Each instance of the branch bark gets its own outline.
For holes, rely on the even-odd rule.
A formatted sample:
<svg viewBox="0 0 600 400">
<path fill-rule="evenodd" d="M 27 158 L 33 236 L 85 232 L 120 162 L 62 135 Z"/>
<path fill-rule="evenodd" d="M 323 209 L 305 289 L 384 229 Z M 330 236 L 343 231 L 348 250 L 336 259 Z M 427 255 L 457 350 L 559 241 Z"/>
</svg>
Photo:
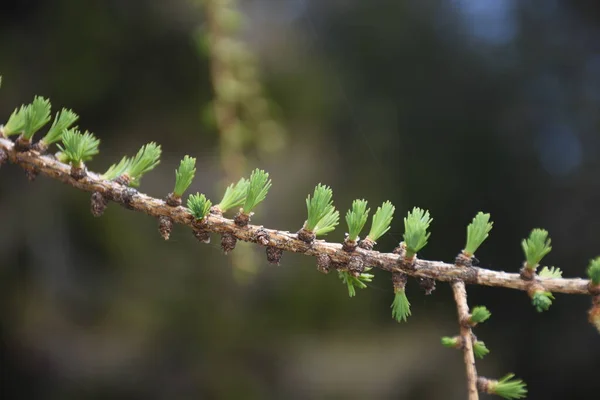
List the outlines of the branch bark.
<svg viewBox="0 0 600 400">
<path fill-rule="evenodd" d="M 460 334 L 462 341 L 462 348 L 467 378 L 468 400 L 479 400 L 477 385 L 477 375 L 473 347 L 472 330 L 470 326 L 467 322 L 470 316 L 465 285 L 463 281 L 456 281 L 451 284 L 458 313 L 458 319 L 460 327 Z"/>
<path fill-rule="evenodd" d="M 239 228 L 232 219 L 210 214 L 202 226 L 205 231 L 220 234 L 229 234 L 239 240 L 251 242 L 285 251 L 300 253 L 315 257 L 323 255 L 329 256 L 334 263 L 347 264 L 352 255 L 358 254 L 363 259 L 364 265 L 391 272 L 402 272 L 410 276 L 452 282 L 459 280 L 467 284 L 500 287 L 526 291 L 531 283 L 523 280 L 518 273 L 509 273 L 474 267 L 466 268 L 438 261 L 416 260 L 413 266 L 403 265 L 401 257 L 397 254 L 366 250 L 359 247 L 351 254 L 343 250 L 341 244 L 315 240 L 311 245 L 298 239 L 296 234 L 286 231 L 267 229 L 261 226 L 251 225 Z M 19 165 L 29 174 L 33 172 L 62 182 L 81 190 L 93 193 L 98 192 L 105 198 L 121 204 L 129 209 L 147 214 L 154 217 L 170 217 L 174 222 L 195 229 L 197 223 L 187 208 L 180 206 L 174 207 L 167 205 L 165 201 L 147 195 L 113 181 L 104 180 L 97 173 L 89 172 L 81 179 L 76 179 L 71 176 L 71 167 L 56 160 L 53 156 L 41 154 L 34 150 L 19 153 L 15 148 L 13 142 L 0 137 L 0 148 L 7 156 L 9 162 Z M 591 295 L 588 280 L 578 278 L 570 279 L 559 278 L 547 279 L 537 278 L 546 291 L 557 293 Z"/>
</svg>

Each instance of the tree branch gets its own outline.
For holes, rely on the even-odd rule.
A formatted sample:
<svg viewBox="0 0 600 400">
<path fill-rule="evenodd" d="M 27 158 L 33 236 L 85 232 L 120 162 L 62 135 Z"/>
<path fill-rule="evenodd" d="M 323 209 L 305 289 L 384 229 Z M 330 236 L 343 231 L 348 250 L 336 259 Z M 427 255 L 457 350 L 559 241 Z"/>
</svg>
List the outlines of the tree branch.
<svg viewBox="0 0 600 400">
<path fill-rule="evenodd" d="M 402 272 L 410 276 L 450 282 L 460 280 L 467 284 L 501 287 L 527 291 L 531 283 L 521 278 L 519 274 L 496 271 L 474 267 L 466 268 L 443 262 L 416 259 L 414 264 L 406 264 L 398 254 L 390 253 L 382 253 L 357 247 L 352 253 L 343 250 L 341 244 L 317 240 L 310 244 L 298 239 L 297 234 L 286 231 L 267 229 L 257 225 L 237 226 L 233 220 L 212 214 L 207 216 L 204 223 L 200 227 L 187 208 L 180 206 L 174 207 L 167 205 L 165 201 L 144 194 L 114 181 L 103 180 L 97 173 L 88 172 L 79 180 L 71 176 L 71 166 L 60 162 L 50 155 L 42 155 L 34 150 L 22 152 L 17 151 L 12 141 L 0 137 L 0 161 L 4 157 L 10 162 L 21 166 L 30 176 L 40 174 L 62 182 L 81 190 L 93 193 L 98 192 L 106 199 L 119 203 L 132 210 L 141 212 L 156 217 L 169 217 L 176 223 L 190 227 L 196 231 L 202 230 L 219 234 L 228 234 L 239 240 L 255 243 L 284 251 L 300 253 L 312 256 L 329 256 L 334 264 L 347 264 L 352 256 L 362 256 L 364 265 L 374 267 L 391 272 Z M 554 278 L 538 278 L 538 282 L 546 291 L 558 293 L 590 295 L 589 280 L 577 278 L 572 279 Z"/>
<path fill-rule="evenodd" d="M 478 400 L 477 375 L 473 348 L 472 329 L 468 322 L 470 316 L 465 285 L 463 281 L 456 281 L 451 284 L 457 308 L 463 354 L 467 378 L 468 400 Z"/>
</svg>

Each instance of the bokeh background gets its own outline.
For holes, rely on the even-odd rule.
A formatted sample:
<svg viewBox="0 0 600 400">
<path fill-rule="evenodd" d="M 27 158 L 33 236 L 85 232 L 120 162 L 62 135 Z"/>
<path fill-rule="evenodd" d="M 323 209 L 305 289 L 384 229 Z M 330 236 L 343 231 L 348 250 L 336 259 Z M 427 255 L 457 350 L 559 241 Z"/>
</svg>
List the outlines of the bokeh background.
<svg viewBox="0 0 600 400">
<path fill-rule="evenodd" d="M 218 202 L 225 185 L 256 167 L 268 169 L 274 182 L 267 200 L 257 210 L 253 223 L 295 232 L 305 220 L 305 197 L 319 181 L 331 185 L 343 215 L 354 198 L 368 198 L 373 209 L 389 198 L 397 207 L 393 228 L 380 242 L 377 249 L 389 252 L 402 239 L 402 216 L 415 205 L 429 209 L 434 219 L 430 244 L 419 254 L 422 258 L 451 261 L 464 245 L 465 227 L 478 210 L 490 212 L 496 225 L 478 254 L 482 267 L 517 272 L 523 258 L 519 243 L 535 226 L 549 229 L 554 249 L 544 261 L 563 269 L 565 276 L 582 276 L 589 260 L 600 253 L 597 230 L 600 219 L 600 4 L 594 1 L 520 0 L 239 0 L 234 6 L 237 47 L 243 54 L 255 100 L 242 98 L 236 108 L 261 104 L 258 123 L 238 109 L 242 124 L 224 132 L 215 120 L 214 49 L 210 45 L 210 14 L 200 1 L 30 0 L 0 4 L 0 121 L 5 122 L 14 108 L 40 94 L 52 99 L 55 110 L 66 105 L 80 114 L 79 127 L 95 132 L 102 141 L 100 155 L 88 165 L 99 172 L 148 141 L 158 141 L 165 151 L 160 166 L 143 179 L 141 191 L 161 198 L 173 189 L 174 170 L 185 153 L 198 158 L 198 174 L 191 188 Z M 389 307 L 393 298 L 389 273 L 377 272 L 372 285 L 351 299 L 335 274 L 319 275 L 311 258 L 285 253 L 280 267 L 268 266 L 262 249 L 242 243 L 227 257 L 221 253 L 216 236 L 210 246 L 197 243 L 187 228 L 177 227 L 167 243 L 158 234 L 155 220 L 112 204 L 99 220 L 89 213 L 89 195 L 42 177 L 29 184 L 21 169 L 7 164 L 0 171 L 0 390 L 10 399 L 463 399 L 466 393 L 461 352 L 442 348 L 439 337 L 457 333 L 456 312 L 449 287 L 441 283 L 432 296 L 425 296 L 412 279 L 407 286 L 413 314 L 405 325 L 392 321 Z M 475 332 L 492 352 L 477 364 L 480 375 L 498 378 L 511 371 L 528 383 L 531 399 L 584 399 L 600 392 L 600 335 L 586 322 L 589 297 L 558 295 L 549 312 L 537 313 L 523 292 L 494 288 L 468 287 L 470 305 L 488 305 L 493 317 Z M 327 240 L 343 241 L 342 224 Z"/>
</svg>

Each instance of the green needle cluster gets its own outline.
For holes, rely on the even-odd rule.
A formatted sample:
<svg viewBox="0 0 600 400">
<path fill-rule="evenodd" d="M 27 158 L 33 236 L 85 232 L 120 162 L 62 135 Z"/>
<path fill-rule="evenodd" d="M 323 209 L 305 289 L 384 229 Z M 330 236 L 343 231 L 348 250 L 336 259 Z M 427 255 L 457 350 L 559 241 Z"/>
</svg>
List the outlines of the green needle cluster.
<svg viewBox="0 0 600 400">
<path fill-rule="evenodd" d="M 486 347 L 485 343 L 481 341 L 474 341 L 473 344 L 473 350 L 475 357 L 480 358 L 478 359 L 483 359 L 485 355 L 489 354 L 490 350 Z"/>
<path fill-rule="evenodd" d="M 410 303 L 405 293 L 405 289 L 395 289 L 394 299 L 391 306 L 392 310 L 392 317 L 398 322 L 406 321 L 407 317 L 411 315 Z"/>
<path fill-rule="evenodd" d="M 374 242 L 375 242 L 389 230 L 395 209 L 395 208 L 390 201 L 385 201 L 376 211 L 372 218 L 372 223 L 370 231 L 367 238 Z"/>
<path fill-rule="evenodd" d="M 484 322 L 488 319 L 490 318 L 491 314 L 488 309 L 484 306 L 478 306 L 473 308 L 472 313 L 471 311 L 470 322 L 473 324 L 479 324 Z"/>
<path fill-rule="evenodd" d="M 538 273 L 539 277 L 544 278 L 562 278 L 562 272 L 560 269 L 553 266 L 551 267 L 544 266 L 540 272 Z"/>
<path fill-rule="evenodd" d="M 441 338 L 441 343 L 444 347 L 451 348 L 458 348 L 460 344 L 460 338 L 458 337 L 451 337 L 445 336 Z"/>
<path fill-rule="evenodd" d="M 210 200 L 207 199 L 204 194 L 195 193 L 189 196 L 187 203 L 187 207 L 190 211 L 196 220 L 200 220 L 204 218 L 209 212 L 212 205 Z"/>
<path fill-rule="evenodd" d="M 488 384 L 488 393 L 497 395 L 504 398 L 509 400 L 525 398 L 527 392 L 526 385 L 523 381 L 519 379 L 513 380 L 515 374 L 508 374 L 501 379 L 497 381 L 490 381 Z"/>
<path fill-rule="evenodd" d="M 84 162 L 91 160 L 91 158 L 99 152 L 98 148 L 100 141 L 94 135 L 87 131 L 83 134 L 76 129 L 67 129 L 62 136 L 62 145 L 57 145 L 61 151 L 58 157 L 62 162 L 66 162 L 78 167 Z"/>
<path fill-rule="evenodd" d="M 244 214 L 250 214 L 255 207 L 266 198 L 266 196 L 271 186 L 271 181 L 269 178 L 269 174 L 263 170 L 255 169 L 252 173 L 248 181 L 249 183 L 245 197 L 245 201 L 242 208 Z"/>
<path fill-rule="evenodd" d="M 25 113 L 25 117 L 23 129 L 23 137 L 30 140 L 36 132 L 49 122 L 51 118 L 50 112 L 51 110 L 51 106 L 49 100 L 39 96 L 36 96 L 31 104 L 27 106 Z"/>
<path fill-rule="evenodd" d="M 306 200 L 308 214 L 308 218 L 304 225 L 304 229 L 317 235 L 324 235 L 334 230 L 339 222 L 339 213 L 333 205 L 332 197 L 333 193 L 330 187 L 323 185 L 319 183 L 315 189 L 312 197 L 309 195 Z"/>
<path fill-rule="evenodd" d="M 79 116 L 70 109 L 63 108 L 60 112 L 57 113 L 55 118 L 50 128 L 46 134 L 41 140 L 45 145 L 49 145 L 56 142 L 60 141 L 62 136 L 63 132 L 74 124 L 78 120 Z"/>
<path fill-rule="evenodd" d="M 178 169 L 176 169 L 176 178 L 175 187 L 173 193 L 176 197 L 181 197 L 183 194 L 189 187 L 195 175 L 196 171 L 195 164 L 196 166 L 196 159 L 186 155 L 181 161 Z"/>
<path fill-rule="evenodd" d="M 550 252 L 552 248 L 550 245 L 551 241 L 548 237 L 548 231 L 541 229 L 534 229 L 528 238 L 522 241 L 522 246 L 526 259 L 526 268 L 535 270 L 544 256 Z"/>
<path fill-rule="evenodd" d="M 467 226 L 467 240 L 464 251 L 467 256 L 469 257 L 473 256 L 482 243 L 488 236 L 493 226 L 493 222 L 489 222 L 490 214 L 484 214 L 483 212 L 479 212 L 473 219 L 473 221 Z"/>
<path fill-rule="evenodd" d="M 406 248 L 406 259 L 412 259 L 414 255 L 426 245 L 430 234 L 427 230 L 432 220 L 430 217 L 429 212 L 415 206 L 412 211 L 408 213 L 408 216 L 404 218 L 405 233 L 403 237 Z"/>
<path fill-rule="evenodd" d="M 539 312 L 547 311 L 552 304 L 554 297 L 552 293 L 547 291 L 535 291 L 532 296 L 532 304 L 536 309 Z"/>
<path fill-rule="evenodd" d="M 35 96 L 33 102 L 28 105 L 23 105 L 19 108 L 14 110 L 6 124 L 3 128 L 3 131 L 6 136 L 22 133 L 25 139 L 30 140 L 36 132 L 51 120 L 50 112 L 51 106 L 49 100 L 39 96 Z"/>
<path fill-rule="evenodd" d="M 228 186 L 221 201 L 217 206 L 222 212 L 226 212 L 227 210 L 239 207 L 245 202 L 248 189 L 249 185 L 249 180 L 242 178 L 236 183 Z"/>
<path fill-rule="evenodd" d="M 133 158 L 123 157 L 119 163 L 111 165 L 107 171 L 101 176 L 105 179 L 112 180 L 122 177 L 126 177 L 129 184 L 135 187 L 139 186 L 141 178 L 144 174 L 155 168 L 160 162 L 161 151 L 161 146 L 153 142 L 151 142 L 141 147 L 137 154 Z"/>
<path fill-rule="evenodd" d="M 600 257 L 598 257 L 592 260 L 591 259 L 589 266 L 587 270 L 588 277 L 590 278 L 592 284 L 595 285 L 600 285 Z"/>
<path fill-rule="evenodd" d="M 338 271 L 338 276 L 347 287 L 349 297 L 354 297 L 356 294 L 356 288 L 363 289 L 367 287 L 366 283 L 371 282 L 375 275 L 367 273 L 372 268 L 365 268 L 364 272 L 356 276 L 346 271 Z"/>
<path fill-rule="evenodd" d="M 368 218 L 369 211 L 371 210 L 366 208 L 368 203 L 365 199 L 359 200 L 358 199 L 353 201 L 351 209 L 347 212 L 346 216 L 346 220 L 348 227 L 348 240 L 353 242 L 357 240 L 361 230 L 362 230 Z"/>
</svg>

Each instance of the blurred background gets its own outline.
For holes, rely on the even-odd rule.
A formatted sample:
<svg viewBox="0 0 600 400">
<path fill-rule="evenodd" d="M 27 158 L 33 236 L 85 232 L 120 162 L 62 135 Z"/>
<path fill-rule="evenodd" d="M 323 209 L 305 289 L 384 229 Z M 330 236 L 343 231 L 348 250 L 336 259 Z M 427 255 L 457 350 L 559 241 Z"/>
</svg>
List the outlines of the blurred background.
<svg viewBox="0 0 600 400">
<path fill-rule="evenodd" d="M 429 209 L 434 219 L 429 244 L 418 256 L 451 262 L 464 245 L 466 225 L 479 210 L 490 212 L 496 225 L 478 254 L 482 267 L 517 272 L 523 259 L 520 242 L 535 226 L 549 230 L 554 248 L 544 262 L 562 268 L 566 277 L 583 276 L 589 260 L 599 254 L 597 225 L 600 200 L 600 4 L 594 1 L 518 0 L 429 0 L 425 1 L 347 0 L 135 0 L 26 0 L 0 4 L 0 121 L 5 122 L 14 108 L 40 94 L 52 99 L 54 110 L 70 107 L 81 116 L 78 125 L 101 138 L 101 153 L 87 166 L 99 172 L 151 140 L 163 145 L 161 165 L 142 180 L 141 191 L 162 198 L 173 189 L 175 168 L 185 153 L 198 159 L 198 172 L 189 192 L 201 191 L 218 203 L 225 186 L 259 166 L 270 173 L 274 184 L 266 201 L 257 208 L 253 223 L 296 232 L 305 220 L 305 197 L 319 181 L 332 186 L 336 205 L 344 215 L 354 198 L 367 198 L 373 210 L 388 198 L 397 206 L 391 231 L 378 242 L 377 250 L 390 252 L 403 236 L 402 216 L 415 205 Z M 398 324 L 391 317 L 392 288 L 390 274 L 378 271 L 372 284 L 351 299 L 336 274 L 318 274 L 313 258 L 285 253 L 279 268 L 266 263 L 264 249 L 242 243 L 228 256 L 222 255 L 217 235 L 208 246 L 197 242 L 188 228 L 176 227 L 167 243 L 158 235 L 156 220 L 111 204 L 101 219 L 90 215 L 89 195 L 43 177 L 30 184 L 21 169 L 7 164 L 0 171 L 0 388 L 10 399 L 464 399 L 466 395 L 462 354 L 440 346 L 440 337 L 457 334 L 456 311 L 448 285 L 440 283 L 432 296 L 425 296 L 413 279 L 406 288 L 413 310 L 408 323 Z M 600 391 L 600 336 L 586 320 L 590 297 L 558 295 L 549 312 L 537 313 L 525 293 L 498 288 L 468 287 L 470 305 L 487 305 L 493 317 L 475 331 L 492 352 L 477 364 L 480 375 L 498 378 L 511 371 L 527 382 L 531 399 L 582 399 Z M 343 223 L 326 239 L 342 242 Z"/>
</svg>

